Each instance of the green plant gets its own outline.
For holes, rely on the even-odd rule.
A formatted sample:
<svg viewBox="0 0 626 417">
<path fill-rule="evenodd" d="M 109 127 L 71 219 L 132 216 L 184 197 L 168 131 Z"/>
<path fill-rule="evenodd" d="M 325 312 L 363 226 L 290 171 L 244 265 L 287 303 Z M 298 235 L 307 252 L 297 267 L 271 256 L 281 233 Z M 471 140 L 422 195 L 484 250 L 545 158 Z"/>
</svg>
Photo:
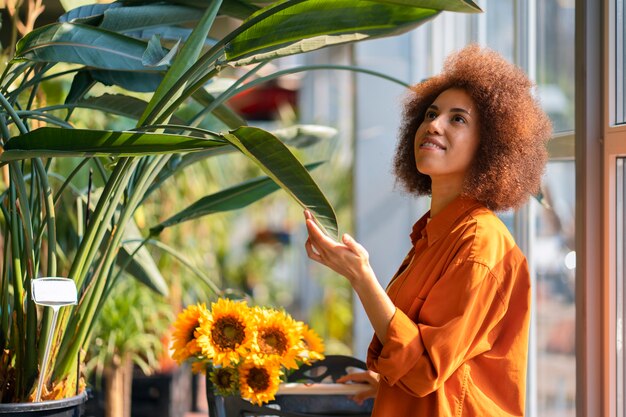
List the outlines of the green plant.
<svg viewBox="0 0 626 417">
<path fill-rule="evenodd" d="M 173 312 L 170 305 L 164 297 L 155 294 L 147 287 L 132 279 L 124 279 L 114 287 L 109 298 L 105 301 L 100 315 L 95 325 L 92 339 L 87 352 L 87 370 L 94 374 L 97 387 L 101 385 L 102 377 L 106 379 L 104 394 L 106 399 L 105 416 L 130 416 L 130 410 L 133 369 L 136 364 L 145 375 L 150 375 L 159 366 L 159 357 L 166 347 L 160 337 L 168 330 L 174 318 Z"/>
<path fill-rule="evenodd" d="M 471 0 L 292 0 L 254 3 L 243 0 L 184 0 L 165 2 L 131 0 L 104 5 L 94 4 L 69 11 L 56 23 L 33 30 L 18 42 L 15 53 L 0 77 L 0 129 L 6 189 L 0 195 L 2 242 L 0 312 L 0 402 L 26 401 L 32 396 L 51 320 L 49 311 L 39 311 L 30 299 L 30 280 L 39 276 L 63 275 L 74 279 L 81 295 L 78 306 L 63 308 L 53 332 L 51 363 L 45 376 L 47 398 L 67 397 L 77 392 L 79 358 L 93 335 L 94 321 L 125 268 L 137 268 L 139 278 L 160 293 L 168 288 L 147 262 L 137 262 L 144 245 L 153 243 L 164 228 L 203 215 L 242 207 L 281 187 L 301 205 L 310 209 L 330 235 L 338 232 L 333 209 L 306 170 L 277 136 L 249 125 L 224 104 L 232 95 L 282 74 L 254 78 L 257 71 L 269 60 L 327 46 L 402 33 L 446 10 L 474 12 L 480 10 Z M 138 207 L 171 176 L 195 162 L 231 151 L 241 152 L 265 171 L 267 178 L 254 179 L 206 197 L 149 230 L 147 238 L 131 239 L 126 232 Z M 126 130 L 76 129 L 78 109 L 85 108 L 134 121 Z M 209 94 L 203 87 L 218 80 L 230 66 L 254 65 L 220 94 Z M 44 93 L 54 80 L 71 78 L 71 85 L 62 104 L 47 104 Z M 208 36 L 220 15 L 244 21 L 217 41 Z M 77 230 L 74 240 L 60 241 L 58 223 L 65 221 Z M 65 178 L 59 174 L 63 159 L 75 157 L 82 158 Z M 97 84 L 116 85 L 125 93 L 93 95 Z M 85 190 L 74 185 L 89 166 L 95 173 Z M 181 109 L 192 100 L 204 108 L 191 117 L 183 116 Z M 74 197 L 74 206 L 58 206 L 69 193 Z M 83 215 L 72 207 L 82 207 Z M 315 68 L 297 68 L 293 72 Z M 194 23 L 192 31 L 185 26 Z"/>
</svg>

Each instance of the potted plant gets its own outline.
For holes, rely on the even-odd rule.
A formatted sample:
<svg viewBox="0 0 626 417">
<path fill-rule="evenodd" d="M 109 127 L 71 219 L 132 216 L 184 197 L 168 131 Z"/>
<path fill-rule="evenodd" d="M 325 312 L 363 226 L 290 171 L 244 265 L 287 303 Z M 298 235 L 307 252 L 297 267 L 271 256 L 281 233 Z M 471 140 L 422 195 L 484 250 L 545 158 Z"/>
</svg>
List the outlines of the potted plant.
<svg viewBox="0 0 626 417">
<path fill-rule="evenodd" d="M 259 67 L 272 59 L 340 43 L 398 34 L 417 26 L 444 10 L 475 12 L 481 10 L 470 0 L 366 0 L 357 2 L 344 0 L 291 0 L 259 3 L 242 0 L 130 1 L 84 6 L 66 13 L 58 22 L 32 30 L 17 43 L 14 55 L 0 74 L 0 146 L 4 186 L 0 192 L 0 226 L 2 241 L 0 311 L 0 403 L 32 402 L 49 330 L 52 348 L 43 390 L 45 400 L 69 398 L 82 390 L 81 363 L 94 331 L 94 322 L 124 269 L 134 266 L 143 271 L 135 274 L 157 292 L 167 293 L 167 285 L 138 260 L 145 244 L 152 244 L 165 227 L 210 213 L 243 207 L 280 187 L 315 214 L 322 226 L 332 235 L 338 232 L 333 210 L 305 168 L 276 135 L 248 124 L 224 104 L 229 98 L 259 82 L 270 80 L 280 74 L 254 78 Z M 264 170 L 268 177 L 254 179 L 203 198 L 185 210 L 144 232 L 144 238 L 131 242 L 126 232 L 138 207 L 171 176 L 195 162 L 229 151 L 242 153 Z M 30 282 L 40 276 L 65 276 L 75 281 L 79 294 L 78 305 L 63 308 L 53 329 L 50 312 L 39 309 L 31 302 Z M 76 115 L 85 108 L 109 115 L 122 115 L 133 123 L 119 130 L 75 128 L 83 123 Z M 224 90 L 211 95 L 205 88 L 230 68 L 252 65 L 248 69 Z M 219 15 L 240 21 L 236 28 L 215 41 L 209 35 Z M 45 93 L 52 94 L 51 84 L 58 80 L 72 80 L 61 104 L 51 104 Z M 189 117 L 179 111 L 190 101 L 202 104 L 203 110 Z M 123 88 L 120 94 L 97 93 L 102 84 Z M 72 170 L 63 175 L 62 164 L 69 159 L 74 163 Z M 70 237 L 60 225 L 77 231 Z M 88 183 L 86 187 L 76 186 L 78 180 Z M 66 198 L 74 204 L 62 206 Z M 167 43 L 172 37 L 182 41 Z"/>
</svg>

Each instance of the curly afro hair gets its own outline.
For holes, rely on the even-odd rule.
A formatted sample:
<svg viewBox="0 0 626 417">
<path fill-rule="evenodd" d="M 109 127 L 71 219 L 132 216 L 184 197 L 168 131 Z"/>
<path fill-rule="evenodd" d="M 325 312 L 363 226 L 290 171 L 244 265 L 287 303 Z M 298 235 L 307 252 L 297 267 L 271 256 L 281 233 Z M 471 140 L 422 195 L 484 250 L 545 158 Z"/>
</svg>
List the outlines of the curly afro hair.
<svg viewBox="0 0 626 417">
<path fill-rule="evenodd" d="M 476 199 L 492 210 L 499 211 L 517 208 L 526 202 L 529 196 L 539 191 L 541 178 L 547 159 L 546 144 L 551 135 L 551 122 L 532 93 L 533 84 L 522 70 L 508 62 L 494 51 L 475 45 L 470 45 L 447 58 L 442 73 L 412 87 L 404 105 L 403 120 L 394 159 L 393 170 L 397 180 L 408 192 L 419 195 L 431 194 L 431 178 L 417 170 L 415 162 L 414 143 L 415 133 L 425 117 L 426 110 L 443 91 L 452 88 L 461 88 L 470 95 L 477 107 L 480 124 L 480 143 L 466 179 L 462 194 Z"/>
</svg>

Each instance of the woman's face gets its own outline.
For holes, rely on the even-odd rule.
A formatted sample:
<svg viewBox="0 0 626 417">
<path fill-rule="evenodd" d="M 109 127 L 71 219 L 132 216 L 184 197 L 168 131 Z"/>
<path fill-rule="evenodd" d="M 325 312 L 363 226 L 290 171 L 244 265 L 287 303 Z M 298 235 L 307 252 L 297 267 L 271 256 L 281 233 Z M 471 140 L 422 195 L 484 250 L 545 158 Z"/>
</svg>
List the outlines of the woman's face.
<svg viewBox="0 0 626 417">
<path fill-rule="evenodd" d="M 464 89 L 452 88 L 442 92 L 429 107 L 426 112 L 424 120 L 416 132 L 414 145 L 416 168 L 422 173 L 430 176 L 434 187 L 437 182 L 446 181 L 462 186 L 466 175 L 470 167 L 479 144 L 479 119 L 476 106 L 473 100 Z"/>
</svg>

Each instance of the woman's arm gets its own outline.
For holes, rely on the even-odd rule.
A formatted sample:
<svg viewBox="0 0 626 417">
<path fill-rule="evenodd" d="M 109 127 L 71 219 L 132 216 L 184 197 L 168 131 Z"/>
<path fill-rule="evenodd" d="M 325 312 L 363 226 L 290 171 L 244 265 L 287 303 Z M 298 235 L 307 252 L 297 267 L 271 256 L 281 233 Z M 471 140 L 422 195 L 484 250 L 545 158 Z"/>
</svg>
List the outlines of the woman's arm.
<svg viewBox="0 0 626 417">
<path fill-rule="evenodd" d="M 342 237 L 342 243 L 337 242 L 326 236 L 319 228 L 314 221 L 311 213 L 307 210 L 305 214 L 306 224 L 309 235 L 305 245 L 309 258 L 330 268 L 339 274 L 347 278 L 360 299 L 362 304 L 378 338 L 384 343 L 389 324 L 396 311 L 395 306 L 378 281 L 369 263 L 369 256 L 366 250 L 351 237 L 345 233 Z"/>
</svg>

